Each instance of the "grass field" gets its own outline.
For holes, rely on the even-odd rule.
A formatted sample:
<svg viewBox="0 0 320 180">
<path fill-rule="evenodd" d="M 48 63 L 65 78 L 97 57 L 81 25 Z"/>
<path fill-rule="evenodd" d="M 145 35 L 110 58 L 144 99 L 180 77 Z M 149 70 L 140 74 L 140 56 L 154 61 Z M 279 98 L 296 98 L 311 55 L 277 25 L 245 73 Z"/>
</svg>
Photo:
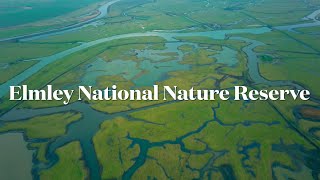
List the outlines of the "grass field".
<svg viewBox="0 0 320 180">
<path fill-rule="evenodd" d="M 40 178 L 43 179 L 63 179 L 78 180 L 82 179 L 83 180 L 87 178 L 88 177 L 88 173 L 84 165 L 84 163 L 82 159 L 82 151 L 79 142 L 72 142 L 58 149 L 57 150 L 56 152 L 59 158 L 59 162 L 49 169 L 45 170 L 40 173 Z M 64 173 L 59 173 L 62 172 Z"/>
<path fill-rule="evenodd" d="M 69 112 L 71 113 L 64 113 L 45 116 L 41 116 L 33 118 L 29 120 L 5 123 L 0 129 L 0 132 L 20 131 L 24 132 L 27 138 L 33 139 L 37 138 L 39 139 L 43 139 L 54 138 L 62 135 L 65 134 L 66 130 L 66 126 L 71 123 L 80 119 L 81 118 L 81 114 L 77 113 L 73 113 Z"/>
</svg>

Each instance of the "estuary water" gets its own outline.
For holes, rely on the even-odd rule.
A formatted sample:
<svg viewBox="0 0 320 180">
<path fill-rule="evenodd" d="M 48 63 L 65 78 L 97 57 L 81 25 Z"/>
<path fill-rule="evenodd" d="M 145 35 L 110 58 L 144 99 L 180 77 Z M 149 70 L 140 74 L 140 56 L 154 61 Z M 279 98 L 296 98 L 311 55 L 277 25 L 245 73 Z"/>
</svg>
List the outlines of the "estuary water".
<svg viewBox="0 0 320 180">
<path fill-rule="evenodd" d="M 64 27 L 44 32 L 37 33 L 20 36 L 16 37 L 0 39 L 0 42 L 11 41 L 28 41 L 43 38 L 55 35 L 62 34 L 69 32 L 75 31 L 83 28 L 94 23 L 95 22 L 107 16 L 109 7 L 114 4 L 120 1 L 121 0 L 114 0 L 102 5 L 102 6 L 97 9 L 99 11 L 99 15 L 91 19 L 86 20 L 79 23 Z"/>
<path fill-rule="evenodd" d="M 32 167 L 32 160 L 33 152 L 35 151 L 29 150 L 28 150 L 27 146 L 27 142 L 24 141 L 23 136 L 21 133 L 10 133 L 6 134 L 0 135 L 0 179 L 4 179 L 2 180 L 9 179 L 20 179 L 31 180 L 32 178 L 32 173 L 31 175 Z"/>
</svg>

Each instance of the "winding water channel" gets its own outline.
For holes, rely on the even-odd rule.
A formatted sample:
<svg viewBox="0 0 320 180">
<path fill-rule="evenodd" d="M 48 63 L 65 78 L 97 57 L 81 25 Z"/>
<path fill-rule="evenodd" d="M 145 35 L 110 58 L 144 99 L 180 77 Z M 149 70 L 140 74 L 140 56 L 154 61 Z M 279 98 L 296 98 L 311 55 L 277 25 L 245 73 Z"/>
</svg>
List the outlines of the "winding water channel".
<svg viewBox="0 0 320 180">
<path fill-rule="evenodd" d="M 228 30 L 214 31 L 203 32 L 181 33 L 163 33 L 155 32 L 139 33 L 135 33 L 119 35 L 114 36 L 100 39 L 82 44 L 78 46 L 61 52 L 47 57 L 39 58 L 40 62 L 36 64 L 31 67 L 8 81 L 1 85 L 0 86 L 0 98 L 7 94 L 10 86 L 19 85 L 25 80 L 33 75 L 48 65 L 69 55 L 80 51 L 94 46 L 99 44 L 121 39 L 127 38 L 138 37 L 148 37 L 152 36 L 161 37 L 169 41 L 177 41 L 174 37 L 190 37 L 195 36 L 208 37 L 214 39 L 225 39 L 227 34 L 239 34 L 244 33 L 261 34 L 272 31 L 266 27 L 261 27 L 263 28 L 241 29 Z M 257 57 L 256 58 L 248 59 L 250 61 L 258 61 Z M 254 55 L 249 57 L 255 57 Z M 258 71 L 257 67 L 255 71 Z M 175 51 L 179 53 L 178 50 Z M 255 73 L 258 74 L 260 73 Z"/>
<path fill-rule="evenodd" d="M 74 111 L 81 112 L 83 116 L 80 120 L 68 126 L 66 135 L 58 138 L 49 146 L 47 154 L 50 163 L 46 164 L 38 164 L 34 167 L 36 172 L 51 166 L 58 160 L 55 153 L 56 149 L 64 145 L 69 142 L 77 140 L 80 141 L 86 165 L 89 170 L 91 179 L 100 179 L 100 169 L 92 141 L 92 138 L 99 129 L 100 124 L 104 121 L 112 119 L 115 117 L 123 116 L 130 120 L 129 114 L 133 112 L 151 108 L 163 105 L 161 104 L 114 114 L 107 114 L 93 110 L 88 104 L 78 102 L 67 106 L 41 109 L 13 109 L 0 118 L 1 121 L 13 121 L 61 112 Z M 300 86 L 290 81 L 270 81 L 262 77 L 259 72 L 257 55 L 254 51 L 255 48 L 264 44 L 261 42 L 241 37 L 241 33 L 261 34 L 270 32 L 272 29 L 265 27 L 259 28 L 226 30 L 202 32 L 183 33 L 171 32 L 156 32 L 138 33 L 124 34 L 100 39 L 90 42 L 84 43 L 78 46 L 47 57 L 39 58 L 40 62 L 21 73 L 0 86 L 0 98 L 3 98 L 8 92 L 9 86 L 18 85 L 22 83 L 27 79 L 48 65 L 69 55 L 99 44 L 121 39 L 133 37 L 141 37 L 154 36 L 161 37 L 170 42 L 178 41 L 174 37 L 190 37 L 195 36 L 208 37 L 214 39 L 225 39 L 227 34 L 236 34 L 240 37 L 234 37 L 231 39 L 247 42 L 249 45 L 243 48 L 248 58 L 249 77 L 256 83 L 260 83 L 272 86 L 291 86 L 300 89 Z M 147 150 L 152 147 L 161 146 L 164 144 L 180 144 L 182 152 L 188 152 L 189 150 L 185 148 L 182 142 L 184 138 L 201 131 L 212 121 L 208 121 L 196 130 L 180 137 L 175 141 L 171 141 L 152 143 L 142 139 L 138 139 L 128 136 L 127 138 L 133 141 L 133 144 L 139 144 L 141 151 L 136 162 L 124 175 L 124 179 L 130 178 L 137 169 L 142 166 L 146 159 Z M 59 30 L 59 32 L 48 32 L 44 34 L 32 35 L 23 38 L 27 40 L 44 37 L 51 34 L 58 33 L 64 33 L 76 28 L 80 28 L 83 24 L 73 26 L 66 29 Z M 204 152 L 194 152 L 200 154 L 210 152 L 215 154 L 210 161 L 211 162 L 219 156 L 223 155 L 224 152 L 215 152 L 211 149 L 207 147 Z M 288 30 L 303 27 L 311 27 L 304 24 L 298 24 L 300 25 L 282 26 L 275 29 Z M 233 174 L 229 167 L 216 167 L 227 174 Z M 105 10 L 114 3 L 118 2 L 118 0 L 109 3 L 102 7 L 101 11 L 106 12 Z M 315 19 L 311 26 L 316 26 L 320 25 L 319 21 Z M 178 46 L 174 46 L 174 49 L 179 55 Z M 259 146 L 257 145 L 247 148 L 254 148 Z M 102 14 L 95 19 L 103 17 Z M 217 117 L 213 119 L 219 122 Z M 245 150 L 240 153 L 247 153 Z M 91 23 L 86 21 L 86 24 Z"/>
<path fill-rule="evenodd" d="M 102 5 L 102 6 L 97 9 L 99 13 L 99 15 L 93 18 L 80 22 L 76 24 L 71 25 L 64 27 L 43 32 L 25 35 L 15 37 L 0 39 L 0 42 L 13 41 L 28 41 L 43 38 L 55 35 L 62 34 L 74 31 L 79 30 L 90 25 L 103 18 L 107 16 L 108 12 L 108 9 L 114 4 L 120 1 L 121 0 L 114 0 Z"/>
<path fill-rule="evenodd" d="M 311 27 L 320 26 L 320 21 L 318 18 L 317 20 L 317 15 L 319 15 L 320 13 L 320 9 L 315 11 L 314 12 L 307 16 L 302 19 L 303 20 L 310 20 L 314 22 L 310 22 L 299 24 L 291 25 L 287 25 L 275 27 L 275 29 L 282 30 L 292 31 L 295 32 L 294 28 L 295 29 L 300 28 L 304 28 Z"/>
</svg>

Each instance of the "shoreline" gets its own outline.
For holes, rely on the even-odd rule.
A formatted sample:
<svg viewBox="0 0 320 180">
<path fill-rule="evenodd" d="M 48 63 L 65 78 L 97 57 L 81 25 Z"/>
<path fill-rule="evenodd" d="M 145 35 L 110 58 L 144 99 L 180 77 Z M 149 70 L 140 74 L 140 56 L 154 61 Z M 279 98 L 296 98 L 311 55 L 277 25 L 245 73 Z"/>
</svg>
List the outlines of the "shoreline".
<svg viewBox="0 0 320 180">
<path fill-rule="evenodd" d="M 17 42 L 22 41 L 25 39 L 27 39 L 35 37 L 41 37 L 45 35 L 51 34 L 54 35 L 60 32 L 61 33 L 63 33 L 65 31 L 75 30 L 84 26 L 92 23 L 101 19 L 103 14 L 102 10 L 107 10 L 106 14 L 107 16 L 109 7 L 121 0 L 113 0 L 102 5 L 96 9 L 99 13 L 97 13 L 97 15 L 91 18 L 84 21 L 80 21 L 80 22 L 65 26 L 58 28 L 53 29 L 46 31 L 33 33 L 24 35 L 6 38 L 0 39 L 0 43 L 3 42 Z"/>
</svg>

